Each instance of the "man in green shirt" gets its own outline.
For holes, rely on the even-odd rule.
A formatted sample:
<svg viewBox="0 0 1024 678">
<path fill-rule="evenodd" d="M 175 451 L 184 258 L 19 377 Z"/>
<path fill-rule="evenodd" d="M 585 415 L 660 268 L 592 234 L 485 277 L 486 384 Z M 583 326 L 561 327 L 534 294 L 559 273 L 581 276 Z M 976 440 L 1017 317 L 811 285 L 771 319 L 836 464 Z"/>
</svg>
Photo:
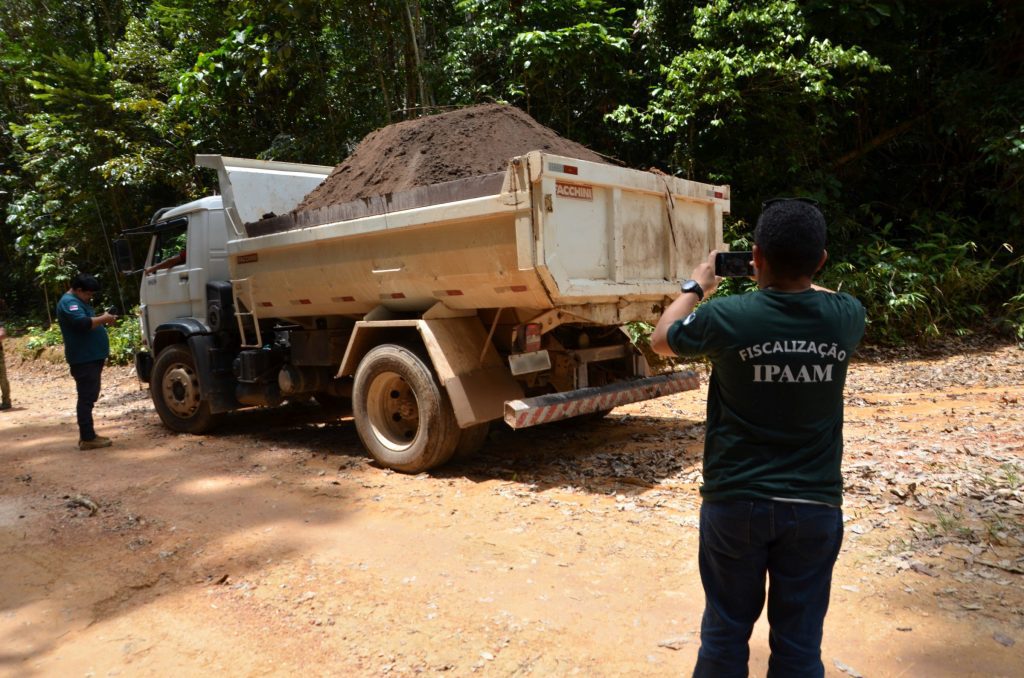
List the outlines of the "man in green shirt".
<svg viewBox="0 0 1024 678">
<path fill-rule="evenodd" d="M 97 316 L 90 303 L 101 286 L 94 276 L 79 273 L 71 282 L 69 291 L 62 296 L 57 305 L 57 317 L 63 338 L 65 356 L 76 383 L 77 397 L 76 413 L 80 437 L 79 448 L 84 450 L 108 447 L 113 443 L 109 438 L 97 435 L 94 428 L 92 412 L 100 393 L 102 369 L 109 354 L 109 341 L 106 326 L 115 323 L 118 318 L 107 311 Z"/>
<path fill-rule="evenodd" d="M 697 304 L 714 293 L 720 280 L 714 273 L 715 252 L 682 285 L 682 294 L 667 308 L 651 336 L 651 346 L 661 355 L 708 356 L 713 366 L 708 392 L 700 529 L 699 565 L 706 598 L 695 676 L 746 676 L 751 631 L 765 603 L 765 576 L 769 579 L 768 608 L 771 653 L 768 676 L 824 676 L 820 652 L 823 624 L 829 600 L 832 571 L 842 540 L 842 450 L 843 392 L 849 359 L 864 334 L 865 310 L 854 297 L 815 286 L 811 280 L 827 259 L 825 218 L 812 200 L 781 199 L 766 202 L 755 229 L 753 259 L 758 291 Z"/>
</svg>

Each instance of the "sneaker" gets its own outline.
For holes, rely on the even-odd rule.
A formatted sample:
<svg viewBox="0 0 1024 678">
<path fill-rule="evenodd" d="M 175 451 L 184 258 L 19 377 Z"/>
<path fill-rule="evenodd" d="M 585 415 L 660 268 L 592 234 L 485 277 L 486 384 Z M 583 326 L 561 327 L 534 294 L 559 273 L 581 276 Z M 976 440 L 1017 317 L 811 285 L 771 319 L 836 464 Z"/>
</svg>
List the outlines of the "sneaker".
<svg viewBox="0 0 1024 678">
<path fill-rule="evenodd" d="M 86 441 L 87 440 L 80 440 L 78 445 L 80 450 L 88 450 L 108 447 L 112 445 L 112 440 L 109 438 L 101 436 L 97 436 L 96 438 Z"/>
<path fill-rule="evenodd" d="M 0 410 L 5 410 L 10 409 L 12 408 L 12 404 L 9 400 L 4 402 L 0 403 Z"/>
</svg>

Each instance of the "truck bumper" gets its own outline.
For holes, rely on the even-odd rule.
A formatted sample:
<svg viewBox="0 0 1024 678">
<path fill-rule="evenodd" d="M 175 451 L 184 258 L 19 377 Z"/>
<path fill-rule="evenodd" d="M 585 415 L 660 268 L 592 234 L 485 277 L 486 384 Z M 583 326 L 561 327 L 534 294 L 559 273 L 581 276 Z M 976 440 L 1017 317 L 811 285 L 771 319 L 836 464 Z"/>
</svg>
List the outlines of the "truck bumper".
<svg viewBox="0 0 1024 678">
<path fill-rule="evenodd" d="M 585 388 L 577 390 L 522 399 L 506 401 L 504 409 L 504 420 L 513 430 L 610 409 L 629 403 L 642 401 L 687 390 L 696 389 L 699 385 L 698 375 L 692 371 L 683 371 L 631 381 L 618 382 L 606 386 Z"/>
</svg>

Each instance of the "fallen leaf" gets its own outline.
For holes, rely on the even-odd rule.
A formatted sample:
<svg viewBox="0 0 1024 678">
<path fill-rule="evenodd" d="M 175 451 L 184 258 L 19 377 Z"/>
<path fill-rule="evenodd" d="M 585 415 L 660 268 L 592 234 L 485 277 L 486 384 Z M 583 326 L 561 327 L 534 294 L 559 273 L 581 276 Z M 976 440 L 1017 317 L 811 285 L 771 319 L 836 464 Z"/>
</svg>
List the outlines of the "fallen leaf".
<svg viewBox="0 0 1024 678">
<path fill-rule="evenodd" d="M 675 650 L 680 650 L 691 641 L 690 636 L 685 635 L 668 638 L 659 642 L 657 646 Z"/>
<path fill-rule="evenodd" d="M 1004 646 L 1009 647 L 1015 645 L 1015 640 L 1008 636 L 999 632 L 995 632 L 993 635 L 993 639 L 997 642 Z"/>
<path fill-rule="evenodd" d="M 844 663 L 834 659 L 833 661 L 836 668 L 842 672 L 846 673 L 854 678 L 863 678 L 863 675 L 853 668 L 848 665 Z"/>
</svg>

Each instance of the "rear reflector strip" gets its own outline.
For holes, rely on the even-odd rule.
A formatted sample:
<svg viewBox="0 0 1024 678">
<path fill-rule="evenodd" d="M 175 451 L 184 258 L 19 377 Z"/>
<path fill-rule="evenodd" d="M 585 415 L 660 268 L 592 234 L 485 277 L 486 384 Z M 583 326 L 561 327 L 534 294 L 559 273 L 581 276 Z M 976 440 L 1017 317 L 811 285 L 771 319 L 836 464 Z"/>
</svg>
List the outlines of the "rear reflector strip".
<svg viewBox="0 0 1024 678">
<path fill-rule="evenodd" d="M 356 300 L 353 296 L 341 296 L 339 297 L 332 297 L 330 301 L 337 302 L 351 302 Z"/>
<path fill-rule="evenodd" d="M 555 163 L 549 163 L 548 167 L 549 171 L 558 172 L 571 175 L 578 175 L 578 167 L 570 165 L 566 165 Z"/>
<path fill-rule="evenodd" d="M 505 401 L 504 420 L 511 428 L 518 429 L 609 409 L 625 404 L 647 400 L 674 393 L 698 388 L 699 382 L 697 374 L 691 370 L 630 381 L 621 382 L 599 387 L 594 387 L 518 400 Z"/>
</svg>

